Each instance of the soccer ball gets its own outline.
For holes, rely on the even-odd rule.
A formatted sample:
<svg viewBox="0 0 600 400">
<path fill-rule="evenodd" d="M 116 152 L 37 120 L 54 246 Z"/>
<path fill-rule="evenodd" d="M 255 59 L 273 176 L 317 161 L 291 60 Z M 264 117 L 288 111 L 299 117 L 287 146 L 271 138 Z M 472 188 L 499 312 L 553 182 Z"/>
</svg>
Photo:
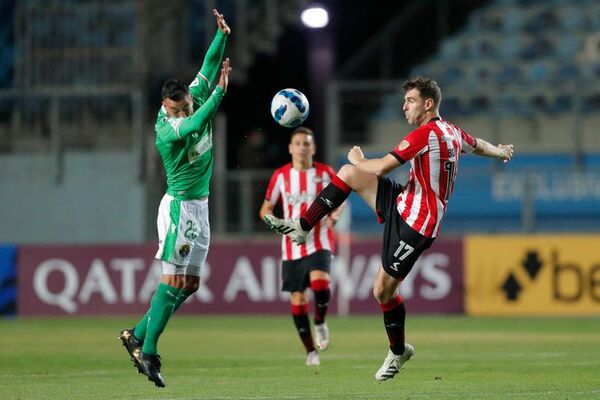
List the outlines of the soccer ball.
<svg viewBox="0 0 600 400">
<path fill-rule="evenodd" d="M 303 123 L 309 114 L 309 103 L 305 95 L 296 89 L 291 88 L 287 88 L 276 93 L 271 102 L 271 115 L 277 123 L 284 127 L 291 128 L 296 127 Z"/>
</svg>

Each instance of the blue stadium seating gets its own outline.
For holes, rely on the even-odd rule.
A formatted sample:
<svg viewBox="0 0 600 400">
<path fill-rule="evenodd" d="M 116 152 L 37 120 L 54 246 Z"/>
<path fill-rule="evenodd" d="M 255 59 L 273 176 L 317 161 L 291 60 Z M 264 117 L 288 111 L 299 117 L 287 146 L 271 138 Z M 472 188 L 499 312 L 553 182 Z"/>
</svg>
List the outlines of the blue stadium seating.
<svg viewBox="0 0 600 400">
<path fill-rule="evenodd" d="M 589 0 L 568 1 L 564 0 L 497 0 L 472 14 L 464 31 L 445 39 L 440 46 L 439 52 L 423 65 L 415 67 L 410 76 L 419 74 L 432 77 L 443 85 L 445 97 L 444 110 L 459 113 L 466 116 L 487 112 L 491 109 L 499 109 L 502 115 L 525 115 L 532 112 L 544 115 L 572 112 L 578 95 L 577 87 L 586 87 L 586 97 L 591 103 L 585 105 L 585 112 L 597 111 L 600 86 L 594 83 L 600 81 L 600 62 L 581 56 L 584 48 L 584 42 L 590 33 L 600 29 L 600 2 Z M 464 88 L 484 88 L 488 88 L 498 94 L 497 99 L 477 93 L 466 99 Z M 558 95 L 557 90 L 564 91 Z M 517 87 L 522 90 L 511 90 Z"/>
</svg>

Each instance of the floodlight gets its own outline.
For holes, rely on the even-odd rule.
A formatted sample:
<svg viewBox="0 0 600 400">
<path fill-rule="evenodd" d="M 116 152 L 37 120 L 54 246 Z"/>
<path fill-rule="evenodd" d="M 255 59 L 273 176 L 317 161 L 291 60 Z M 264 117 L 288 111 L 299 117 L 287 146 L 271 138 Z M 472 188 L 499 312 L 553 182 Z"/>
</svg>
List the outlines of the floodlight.
<svg viewBox="0 0 600 400">
<path fill-rule="evenodd" d="M 319 6 L 314 6 L 304 10 L 301 15 L 301 19 L 305 26 L 312 28 L 322 28 L 328 25 L 329 19 L 328 12 L 323 7 Z"/>
</svg>

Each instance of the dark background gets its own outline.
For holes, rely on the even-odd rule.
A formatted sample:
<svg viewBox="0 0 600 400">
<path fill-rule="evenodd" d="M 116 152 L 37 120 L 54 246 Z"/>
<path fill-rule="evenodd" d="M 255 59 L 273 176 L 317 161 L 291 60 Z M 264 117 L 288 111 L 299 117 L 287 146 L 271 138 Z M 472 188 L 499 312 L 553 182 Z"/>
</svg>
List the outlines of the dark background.
<svg viewBox="0 0 600 400">
<path fill-rule="evenodd" d="M 249 80 L 243 85 L 231 84 L 222 106 L 228 117 L 228 168 L 239 168 L 238 153 L 247 143 L 249 131 L 260 129 L 266 138 L 264 146 L 265 167 L 276 167 L 289 161 L 289 155 L 281 148 L 286 148 L 291 130 L 277 125 L 271 118 L 269 108 L 272 97 L 279 89 L 291 87 L 303 91 L 311 102 L 308 59 L 309 35 L 330 34 L 335 51 L 334 78 L 370 79 L 380 77 L 375 58 L 372 66 L 366 65 L 360 76 L 340 77 L 337 69 L 345 64 L 379 31 L 414 3 L 420 2 L 418 16 L 402 26 L 400 35 L 394 39 L 393 69 L 391 79 L 405 79 L 412 67 L 424 61 L 437 49 L 440 39 L 464 25 L 471 11 L 485 4 L 487 0 L 447 0 L 429 1 L 425 0 L 403 1 L 375 1 L 365 2 L 332 0 L 319 3 L 329 10 L 329 25 L 325 28 L 312 30 L 303 26 L 298 15 L 298 24 L 289 25 L 278 41 L 276 55 L 258 55 L 249 72 Z M 317 144 L 324 133 L 319 125 L 315 126 L 313 107 L 305 125 L 315 129 Z M 322 113 L 327 112 L 326 103 Z M 232 26 L 234 36 L 236 26 Z M 235 69 L 235 59 L 232 63 Z"/>
</svg>

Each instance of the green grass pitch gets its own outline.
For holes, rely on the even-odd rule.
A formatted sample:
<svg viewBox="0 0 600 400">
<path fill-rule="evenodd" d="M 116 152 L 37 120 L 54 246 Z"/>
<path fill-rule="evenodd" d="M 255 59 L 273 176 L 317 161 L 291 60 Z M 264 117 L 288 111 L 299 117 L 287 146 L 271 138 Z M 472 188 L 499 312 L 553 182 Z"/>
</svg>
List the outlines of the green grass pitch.
<svg viewBox="0 0 600 400">
<path fill-rule="evenodd" d="M 131 326 L 135 318 L 112 318 L 0 319 L 0 399 L 357 399 L 600 399 L 600 318 L 472 318 L 460 316 L 408 316 L 407 323 L 407 341 L 416 347 L 416 355 L 394 379 L 379 383 L 372 378 L 387 352 L 387 341 L 381 318 L 360 316 L 329 319 L 332 341 L 331 348 L 321 354 L 321 367 L 306 367 L 304 354 L 290 317 L 236 316 L 176 316 L 161 338 L 159 350 L 163 358 L 163 373 L 168 387 L 160 390 L 136 372 L 117 338 L 120 329 Z"/>
</svg>

